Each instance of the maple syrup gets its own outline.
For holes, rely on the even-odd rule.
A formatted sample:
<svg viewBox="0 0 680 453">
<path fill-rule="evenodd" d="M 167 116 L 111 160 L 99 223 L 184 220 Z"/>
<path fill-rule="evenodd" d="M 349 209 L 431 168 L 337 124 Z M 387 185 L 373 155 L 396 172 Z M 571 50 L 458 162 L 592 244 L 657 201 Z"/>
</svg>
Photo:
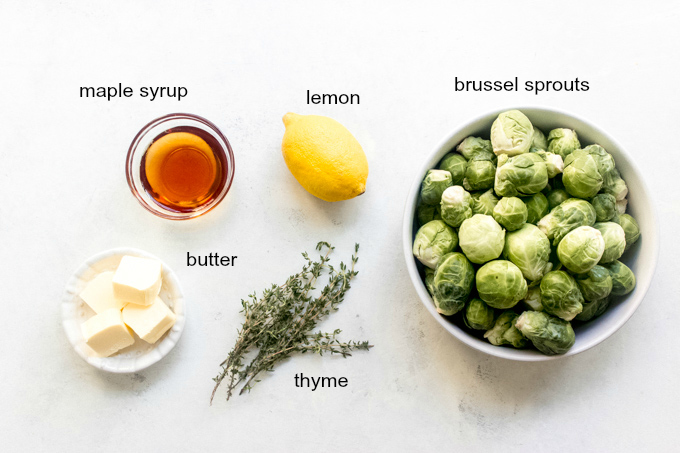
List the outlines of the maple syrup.
<svg viewBox="0 0 680 453">
<path fill-rule="evenodd" d="M 190 126 L 180 126 L 165 131 L 155 138 L 144 154 L 141 164 L 141 181 L 145 189 L 159 205 L 166 209 L 181 212 L 191 212 L 212 201 L 221 191 L 226 183 L 227 173 L 226 169 L 227 163 L 225 151 L 212 135 L 198 128 Z"/>
</svg>

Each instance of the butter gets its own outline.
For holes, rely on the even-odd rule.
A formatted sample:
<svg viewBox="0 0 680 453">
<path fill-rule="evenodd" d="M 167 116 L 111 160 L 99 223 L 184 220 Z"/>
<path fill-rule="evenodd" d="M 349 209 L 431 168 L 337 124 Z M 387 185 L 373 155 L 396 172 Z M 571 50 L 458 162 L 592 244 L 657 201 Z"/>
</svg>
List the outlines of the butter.
<svg viewBox="0 0 680 453">
<path fill-rule="evenodd" d="M 161 285 L 161 263 L 155 260 L 130 256 L 124 256 L 121 261 L 112 279 L 114 295 L 117 299 L 127 302 L 140 305 L 149 305 L 153 304 L 157 295 L 159 294 Z"/>
<path fill-rule="evenodd" d="M 112 280 L 114 275 L 114 271 L 108 271 L 97 275 L 94 279 L 89 282 L 85 288 L 80 294 L 81 299 L 98 314 L 112 308 L 120 310 L 128 303 L 114 297 Z"/>
<path fill-rule="evenodd" d="M 132 332 L 123 322 L 121 311 L 116 308 L 111 308 L 92 317 L 82 324 L 81 328 L 86 344 L 96 352 L 100 356 L 107 357 L 134 343 L 134 338 Z"/>
<path fill-rule="evenodd" d="M 152 344 L 157 342 L 162 335 L 175 324 L 176 316 L 172 310 L 158 297 L 156 297 L 154 303 L 148 306 L 144 306 L 129 304 L 123 309 L 122 313 L 123 321 L 141 338 L 145 341 Z"/>
</svg>

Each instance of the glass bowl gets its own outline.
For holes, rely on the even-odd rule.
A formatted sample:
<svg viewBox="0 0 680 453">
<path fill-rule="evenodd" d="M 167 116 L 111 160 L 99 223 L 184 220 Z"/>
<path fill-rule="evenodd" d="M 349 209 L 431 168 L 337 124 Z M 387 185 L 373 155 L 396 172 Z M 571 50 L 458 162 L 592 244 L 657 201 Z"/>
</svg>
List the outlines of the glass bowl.
<svg viewBox="0 0 680 453">
<path fill-rule="evenodd" d="M 232 149 L 228 140 L 214 124 L 206 119 L 196 115 L 185 113 L 174 113 L 163 116 L 152 121 L 142 128 L 137 134 L 130 145 L 126 161 L 126 176 L 128 184 L 133 194 L 143 207 L 153 214 L 166 219 L 175 220 L 185 220 L 201 216 L 215 207 L 224 199 L 232 184 L 234 173 L 234 158 Z M 216 161 L 221 165 L 221 177 L 217 183 L 216 189 L 209 198 L 198 206 L 193 208 L 176 209 L 156 200 L 144 182 L 144 161 L 146 152 L 155 140 L 171 132 L 189 132 L 200 137 L 210 145 Z"/>
</svg>

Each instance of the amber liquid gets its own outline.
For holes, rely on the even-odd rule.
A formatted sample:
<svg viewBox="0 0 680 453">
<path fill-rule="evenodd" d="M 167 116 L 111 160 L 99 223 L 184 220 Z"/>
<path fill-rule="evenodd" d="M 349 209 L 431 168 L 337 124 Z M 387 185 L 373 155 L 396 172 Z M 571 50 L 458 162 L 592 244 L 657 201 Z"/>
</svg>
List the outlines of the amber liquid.
<svg viewBox="0 0 680 453">
<path fill-rule="evenodd" d="M 141 179 L 145 189 L 159 205 L 166 209 L 178 212 L 192 212 L 209 203 L 219 194 L 225 185 L 227 173 L 226 168 L 227 163 L 225 152 L 214 137 L 201 129 L 188 126 L 183 126 L 168 130 L 156 137 L 144 154 L 141 164 Z"/>
</svg>

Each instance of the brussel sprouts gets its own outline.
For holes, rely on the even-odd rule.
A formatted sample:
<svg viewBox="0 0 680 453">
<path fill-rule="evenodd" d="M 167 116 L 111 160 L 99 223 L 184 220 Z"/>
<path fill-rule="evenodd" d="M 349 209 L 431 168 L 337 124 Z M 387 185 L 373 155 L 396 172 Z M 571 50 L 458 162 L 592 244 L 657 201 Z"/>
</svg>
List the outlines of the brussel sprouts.
<svg viewBox="0 0 680 453">
<path fill-rule="evenodd" d="M 452 322 L 465 325 L 470 333 L 481 332 L 492 345 L 535 348 L 545 354 L 564 354 L 574 344 L 575 336 L 570 321 L 587 322 L 607 311 L 611 300 L 634 291 L 636 280 L 631 269 L 619 260 L 640 237 L 640 226 L 628 213 L 628 187 L 618 170 L 614 158 L 600 145 L 580 142 L 576 131 L 564 128 L 552 129 L 547 137 L 521 112 L 513 110 L 499 114 L 489 131 L 479 131 L 480 136 L 490 133 L 491 141 L 470 135 L 441 159 L 437 169 L 429 171 L 423 180 L 415 216 L 420 226 L 413 241 L 413 255 L 424 264 L 421 275 L 438 313 L 456 317 Z"/>
<path fill-rule="evenodd" d="M 532 138 L 532 142 L 530 148 L 530 152 L 537 152 L 541 150 L 548 150 L 548 144 L 547 139 L 543 132 L 539 129 L 533 125 L 534 132 Z"/>
<path fill-rule="evenodd" d="M 614 218 L 616 211 L 616 200 L 613 195 L 604 193 L 599 193 L 590 201 L 596 213 L 596 218 L 597 222 L 604 222 L 609 221 Z"/>
<path fill-rule="evenodd" d="M 550 242 L 543 232 L 536 226 L 529 224 L 525 224 L 521 229 L 507 233 L 505 244 L 503 251 L 503 256 L 517 266 L 527 280 L 534 281 L 540 280 L 544 275 L 552 269 L 552 264 L 549 260 L 550 256 Z"/>
<path fill-rule="evenodd" d="M 430 267 L 426 267 L 425 270 L 425 285 L 427 289 L 429 294 L 433 297 L 435 292 L 434 289 L 434 276 L 435 272 L 434 269 L 428 268 Z"/>
<path fill-rule="evenodd" d="M 459 227 L 463 221 L 471 217 L 473 200 L 471 195 L 462 186 L 451 186 L 444 191 L 441 198 L 441 215 L 444 222 L 453 227 Z"/>
<path fill-rule="evenodd" d="M 568 233 L 559 243 L 557 247 L 557 254 L 560 261 L 568 270 L 574 273 L 584 273 L 589 271 L 594 266 L 600 262 L 606 247 L 605 241 L 600 231 L 595 228 L 588 226 L 581 226 Z"/>
<path fill-rule="evenodd" d="M 440 220 L 433 220 L 422 226 L 418 231 L 414 240 L 413 249 L 414 256 L 424 265 L 430 268 L 434 269 L 443 256 L 453 251 L 458 244 L 458 236 L 455 231 L 444 222 Z"/>
<path fill-rule="evenodd" d="M 624 230 L 626 243 L 625 250 L 627 250 L 639 239 L 640 235 L 640 231 L 639 226 L 637 222 L 633 217 L 628 214 L 623 214 L 618 217 L 618 222 Z"/>
<path fill-rule="evenodd" d="M 452 179 L 452 185 L 462 185 L 465 175 L 467 164 L 467 160 L 463 156 L 457 153 L 449 152 L 442 160 L 439 165 L 440 170 L 448 171 L 451 175 Z"/>
<path fill-rule="evenodd" d="M 602 266 L 596 265 L 586 273 L 582 274 L 578 274 L 574 277 L 583 296 L 586 301 L 593 301 L 605 298 L 609 296 L 612 290 L 612 279 L 608 270 Z"/>
<path fill-rule="evenodd" d="M 598 169 L 598 163 L 594 157 L 584 150 L 576 150 L 565 159 L 565 163 L 562 180 L 566 190 L 571 196 L 582 198 L 591 198 L 595 196 L 603 185 L 603 178 Z"/>
<path fill-rule="evenodd" d="M 570 154 L 581 147 L 577 133 L 573 130 L 561 128 L 551 130 L 547 138 L 548 144 L 547 151 L 561 156 L 563 160 Z"/>
<path fill-rule="evenodd" d="M 473 200 L 472 210 L 473 214 L 483 214 L 491 216 L 493 215 L 493 210 L 499 201 L 495 195 L 493 189 L 490 189 L 485 192 L 476 192 L 472 194 Z"/>
<path fill-rule="evenodd" d="M 586 322 L 604 313 L 608 307 L 610 302 L 610 297 L 605 297 L 605 298 L 588 302 L 583 304 L 583 311 L 577 315 L 574 319 L 578 321 Z"/>
<path fill-rule="evenodd" d="M 617 200 L 616 203 L 616 215 L 622 215 L 626 213 L 627 206 L 628 202 L 626 198 L 622 200 Z"/>
<path fill-rule="evenodd" d="M 560 155 L 541 150 L 536 153 L 542 157 L 546 164 L 547 173 L 549 178 L 555 178 L 557 175 L 562 173 L 564 169 L 564 161 Z"/>
<path fill-rule="evenodd" d="M 563 319 L 570 322 L 576 315 L 582 311 L 583 297 L 574 278 L 566 272 L 560 270 L 548 272 L 543 278 L 540 284 L 541 302 L 546 312 Z"/>
<path fill-rule="evenodd" d="M 605 247 L 600 262 L 604 264 L 619 259 L 625 250 L 626 242 L 624 229 L 619 224 L 612 222 L 601 222 L 594 224 L 594 228 L 600 232 L 604 240 Z"/>
<path fill-rule="evenodd" d="M 482 139 L 482 138 L 470 136 L 466 138 L 458 145 L 457 150 L 464 158 L 468 160 L 472 158 L 477 152 L 482 151 L 493 152 L 491 141 Z"/>
<path fill-rule="evenodd" d="M 477 264 L 481 264 L 499 257 L 502 253 L 505 242 L 505 232 L 497 222 L 491 216 L 480 214 L 476 214 L 469 219 L 466 219 L 459 228 L 459 238 L 461 248 L 470 261 Z"/>
<path fill-rule="evenodd" d="M 479 151 L 472 156 L 468 162 L 465 172 L 465 176 L 463 184 L 466 190 L 485 190 L 493 187 L 496 169 L 495 163 L 496 159 L 495 155 L 491 152 L 485 151 Z"/>
<path fill-rule="evenodd" d="M 548 177 L 546 163 L 537 153 L 527 153 L 508 158 L 506 155 L 499 157 L 496 172 L 494 190 L 498 196 L 517 196 L 532 195 L 544 189 L 548 182 Z"/>
<path fill-rule="evenodd" d="M 434 206 L 430 205 L 426 205 L 421 203 L 417 206 L 416 213 L 419 226 L 425 225 L 427 223 L 433 220 L 441 220 L 441 212 L 440 214 L 441 207 L 440 205 Z"/>
<path fill-rule="evenodd" d="M 490 306 L 494 308 L 505 309 L 510 308 L 526 297 L 528 286 L 520 270 L 516 265 L 509 261 L 503 260 L 495 260 L 487 263 L 477 271 L 476 282 L 476 287 L 480 297 L 483 300 Z"/>
<path fill-rule="evenodd" d="M 440 202 L 444 191 L 452 185 L 452 176 L 448 171 L 442 170 L 429 170 L 423 181 L 421 188 L 421 199 L 423 204 L 437 206 Z"/>
<path fill-rule="evenodd" d="M 544 310 L 542 303 L 541 304 L 540 287 L 538 286 L 533 286 L 528 288 L 527 295 L 520 303 L 526 310 L 540 311 Z"/>
<path fill-rule="evenodd" d="M 491 141 L 494 153 L 498 155 L 504 154 L 512 156 L 528 152 L 533 140 L 534 130 L 530 121 L 523 113 L 518 110 L 512 110 L 501 113 L 493 123 L 491 129 Z"/>
<path fill-rule="evenodd" d="M 434 301 L 438 312 L 444 315 L 452 315 L 463 309 L 471 291 L 474 278 L 474 269 L 472 265 L 462 253 L 454 252 L 444 256 L 440 261 L 435 271 L 433 283 L 435 294 Z"/>
<path fill-rule="evenodd" d="M 522 334 L 515 326 L 516 321 L 520 315 L 512 311 L 509 310 L 504 312 L 500 315 L 491 329 L 484 333 L 484 337 L 492 344 L 497 346 L 508 345 L 518 348 L 522 348 L 526 346 L 526 339 Z"/>
<path fill-rule="evenodd" d="M 549 210 L 549 203 L 546 197 L 543 193 L 539 192 L 534 195 L 522 198 L 522 200 L 525 204 L 527 208 L 527 218 L 526 222 L 532 224 L 536 225 L 541 218 L 548 214 Z"/>
<path fill-rule="evenodd" d="M 472 298 L 466 308 L 465 317 L 466 324 L 469 328 L 477 330 L 490 330 L 494 325 L 495 313 L 494 309 L 490 307 L 483 301 L 477 298 Z"/>
<path fill-rule="evenodd" d="M 610 273 L 612 280 L 612 290 L 611 294 L 615 296 L 622 296 L 631 292 L 634 288 L 636 284 L 636 279 L 634 274 L 629 267 L 617 260 L 613 262 L 603 265 Z"/>
<path fill-rule="evenodd" d="M 595 161 L 597 165 L 599 173 L 602 175 L 603 179 L 613 174 L 615 167 L 615 162 L 613 158 L 604 148 L 597 144 L 593 144 L 583 148 L 583 152 L 588 153 Z"/>
<path fill-rule="evenodd" d="M 540 351 L 547 355 L 563 354 L 569 350 L 575 342 L 575 334 L 570 323 L 561 319 L 556 318 L 544 312 L 532 311 L 526 311 L 517 318 L 515 324 L 516 328 Z"/>
<path fill-rule="evenodd" d="M 550 211 L 556 207 L 571 197 L 564 189 L 553 189 L 547 192 L 546 197 L 548 201 Z"/>
<path fill-rule="evenodd" d="M 613 195 L 617 201 L 624 200 L 628 193 L 628 189 L 627 185 L 616 168 L 608 174 L 604 176 L 603 181 L 602 191 L 609 194 Z"/>
<path fill-rule="evenodd" d="M 522 200 L 516 197 L 503 197 L 495 207 L 493 213 L 493 218 L 501 225 L 509 231 L 513 231 L 519 229 L 526 223 L 528 216 L 528 209 Z"/>
<path fill-rule="evenodd" d="M 581 226 L 590 226 L 594 225 L 596 217 L 595 211 L 591 204 L 584 200 L 572 198 L 565 201 L 556 207 L 547 215 L 539 221 L 537 225 L 549 239 L 553 240 L 553 245 L 557 245 L 567 233 Z"/>
</svg>

